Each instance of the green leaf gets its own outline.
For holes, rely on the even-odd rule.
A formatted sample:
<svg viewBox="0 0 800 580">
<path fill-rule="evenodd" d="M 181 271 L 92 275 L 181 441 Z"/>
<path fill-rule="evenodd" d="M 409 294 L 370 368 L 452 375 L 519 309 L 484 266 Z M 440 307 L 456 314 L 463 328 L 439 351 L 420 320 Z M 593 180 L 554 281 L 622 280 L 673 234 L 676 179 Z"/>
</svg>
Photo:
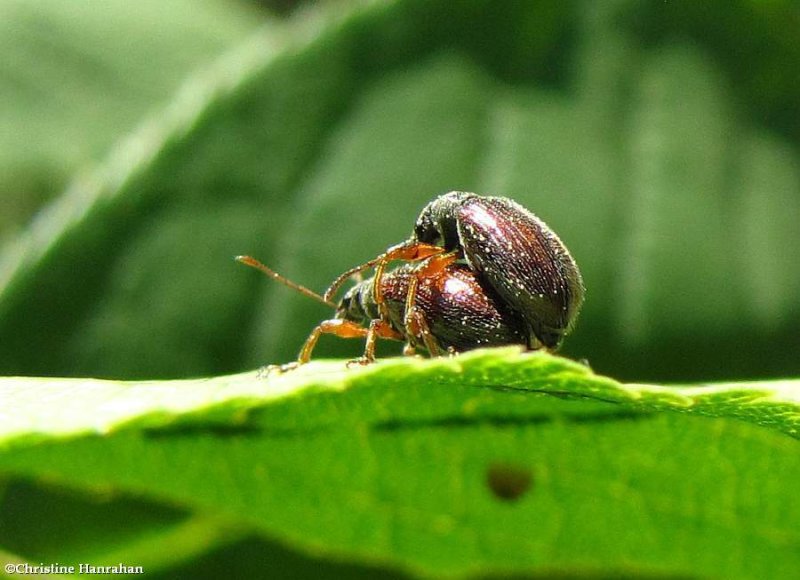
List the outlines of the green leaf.
<svg viewBox="0 0 800 580">
<path fill-rule="evenodd" d="M 342 361 L 315 362 L 294 372 L 259 379 L 255 372 L 203 380 L 136 383 L 71 379 L 3 379 L 0 386 L 2 416 L 0 470 L 76 485 L 128 491 L 214 513 L 303 549 L 364 562 L 376 562 L 429 574 L 482 574 L 506 571 L 610 572 L 738 577 L 781 577 L 780 570 L 799 569 L 797 520 L 800 506 L 783 484 L 800 476 L 797 442 L 783 434 L 800 435 L 800 385 L 789 381 L 688 387 L 619 384 L 567 359 L 506 348 L 478 351 L 447 360 L 387 360 L 365 369 L 347 369 Z"/>
<path fill-rule="evenodd" d="M 509 392 L 536 393 L 617 403 L 628 409 L 649 411 L 668 410 L 714 417 L 738 418 L 800 438 L 800 383 L 796 381 L 772 381 L 681 387 L 621 383 L 593 374 L 586 365 L 542 353 L 521 353 L 517 347 L 473 351 L 452 359 L 415 360 L 389 359 L 362 370 L 350 369 L 341 361 L 316 361 L 289 373 L 271 373 L 267 382 L 251 372 L 211 379 L 136 382 L 81 379 L 6 378 L 0 391 L 0 446 L 30 445 L 41 438 L 47 440 L 94 434 L 107 434 L 126 429 L 199 424 L 252 425 L 251 412 L 267 406 L 268 428 L 296 433 L 334 427 L 341 422 L 358 422 L 370 425 L 392 420 L 400 423 L 441 421 L 459 414 L 476 421 L 490 417 L 530 417 L 530 410 L 519 406 L 521 401 L 531 401 L 540 412 L 543 404 L 538 397 L 513 397 Z M 347 402 L 336 402 L 328 396 L 348 390 Z M 559 402 L 550 400 L 548 404 L 560 408 Z"/>
<path fill-rule="evenodd" d="M 5 57 L 0 63 L 0 124 L 4 129 L 0 138 L 0 194 L 4 209 L 0 217 L 0 236 L 22 227 L 43 201 L 51 199 L 64 187 L 72 173 L 105 156 L 118 137 L 133 128 L 155 107 L 162 108 L 190 72 L 231 46 L 244 35 L 251 34 L 261 19 L 255 10 L 223 0 L 158 2 L 147 0 L 133 4 L 118 0 L 110 0 L 99 3 L 64 3 L 41 0 L 1 0 L 0 5 L 0 51 Z"/>
</svg>

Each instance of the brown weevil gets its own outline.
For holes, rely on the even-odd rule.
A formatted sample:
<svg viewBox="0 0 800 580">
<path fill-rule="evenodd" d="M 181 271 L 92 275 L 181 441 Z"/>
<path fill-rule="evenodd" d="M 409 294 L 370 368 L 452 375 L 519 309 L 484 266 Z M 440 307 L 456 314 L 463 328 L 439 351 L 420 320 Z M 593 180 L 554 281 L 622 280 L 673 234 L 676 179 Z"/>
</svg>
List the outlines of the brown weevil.
<svg viewBox="0 0 800 580">
<path fill-rule="evenodd" d="M 464 192 L 449 192 L 429 203 L 419 215 L 411 237 L 375 258 L 340 275 L 322 296 L 281 276 L 247 255 L 237 257 L 238 261 L 260 269 L 282 283 L 335 309 L 335 317 L 319 324 L 304 343 L 296 363 L 279 367 L 283 370 L 308 362 L 321 334 L 334 334 L 343 338 L 366 338 L 365 354 L 356 361 L 363 364 L 374 361 L 375 343 L 378 338 L 406 341 L 405 354 L 413 354 L 420 345 L 432 356 L 461 352 L 479 347 L 518 344 L 532 350 L 543 348 L 555 350 L 572 327 L 583 300 L 584 288 L 579 270 L 564 244 L 542 221 L 517 203 L 503 197 L 486 197 Z M 374 268 L 374 276 L 351 287 L 337 304 L 331 299 L 347 280 L 369 268 Z M 386 272 L 388 264 L 397 260 L 408 263 Z"/>
<path fill-rule="evenodd" d="M 281 276 L 251 257 L 239 255 L 238 261 L 261 270 L 277 280 L 308 296 L 335 308 L 334 318 L 323 321 L 312 331 L 302 347 L 297 362 L 270 368 L 284 371 L 308 362 L 321 334 L 332 334 L 342 338 L 366 338 L 364 355 L 352 363 L 366 364 L 374 361 L 377 338 L 405 341 L 404 355 L 412 355 L 420 345 L 432 356 L 461 352 L 484 346 L 526 344 L 525 324 L 500 302 L 493 298 L 469 266 L 444 260 L 427 262 L 423 268 L 418 264 L 406 264 L 381 275 L 380 304 L 374 300 L 376 276 L 359 282 L 347 291 L 337 305 L 319 295 Z"/>
<path fill-rule="evenodd" d="M 525 324 L 500 301 L 493 297 L 493 293 L 468 266 L 444 260 L 438 264 L 428 263 L 423 269 L 414 264 L 405 264 L 380 276 L 380 291 L 391 328 L 396 330 L 407 343 L 405 354 L 412 354 L 417 345 L 421 345 L 433 356 L 466 351 L 480 347 L 526 343 Z M 374 301 L 374 290 L 379 278 L 373 277 L 353 286 L 343 297 L 339 307 L 350 320 L 371 320 L 382 319 L 381 305 Z"/>
<path fill-rule="evenodd" d="M 546 224 L 522 206 L 507 198 L 482 196 L 473 193 L 454 191 L 440 196 L 428 204 L 419 215 L 411 237 L 372 260 L 344 273 L 334 281 L 324 296 L 329 299 L 348 278 L 368 268 L 375 267 L 375 279 L 379 280 L 391 260 L 417 261 L 444 255 L 465 263 L 500 302 L 524 322 L 527 330 L 526 347 L 557 349 L 563 338 L 573 327 L 583 301 L 584 285 L 577 265 L 564 244 Z M 376 303 L 382 300 L 377 290 L 383 286 L 379 282 L 374 285 Z"/>
</svg>

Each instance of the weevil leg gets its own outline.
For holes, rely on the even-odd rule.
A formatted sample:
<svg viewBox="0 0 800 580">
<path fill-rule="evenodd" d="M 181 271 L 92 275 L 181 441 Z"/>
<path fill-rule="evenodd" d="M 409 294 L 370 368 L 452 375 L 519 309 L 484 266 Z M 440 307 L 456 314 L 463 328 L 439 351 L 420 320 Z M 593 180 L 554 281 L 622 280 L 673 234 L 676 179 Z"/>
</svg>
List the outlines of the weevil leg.
<svg viewBox="0 0 800 580">
<path fill-rule="evenodd" d="M 280 365 L 271 365 L 266 368 L 266 374 L 268 375 L 273 372 L 281 373 L 296 369 L 301 365 L 308 363 L 311 359 L 311 355 L 319 339 L 322 334 L 332 334 L 342 338 L 356 338 L 367 337 L 369 330 L 352 321 L 341 319 L 330 319 L 322 322 L 312 331 L 301 348 L 297 361 Z"/>
<path fill-rule="evenodd" d="M 416 268 L 414 272 L 417 279 L 432 278 L 439 274 L 450 265 L 457 261 L 459 255 L 458 251 L 447 252 L 449 253 L 436 254 L 427 258 Z"/>
<path fill-rule="evenodd" d="M 291 371 L 299 367 L 299 363 L 296 361 L 279 365 L 277 364 L 273 364 L 265 366 L 259 369 L 257 376 L 260 379 L 269 377 L 272 373 L 279 374 Z"/>
<path fill-rule="evenodd" d="M 437 254 L 426 258 L 414 272 L 414 276 L 410 280 L 407 292 L 404 313 L 404 325 L 411 337 L 420 336 L 431 356 L 440 356 L 440 351 L 432 334 L 423 313 L 416 305 L 416 299 L 420 281 L 433 277 L 440 273 L 448 266 L 456 261 L 458 257 L 458 252 L 450 252 L 445 254 Z"/>
<path fill-rule="evenodd" d="M 550 351 L 536 336 L 533 331 L 529 331 L 529 339 L 527 347 L 528 350 L 534 351 L 543 350 Z"/>
<path fill-rule="evenodd" d="M 366 331 L 365 351 L 362 357 L 347 362 L 348 367 L 356 364 L 365 365 L 373 363 L 375 359 L 375 350 L 376 342 L 378 338 L 402 340 L 404 336 L 392 328 L 388 322 L 378 319 L 373 319 L 370 324 L 368 329 L 361 329 Z"/>
<path fill-rule="evenodd" d="M 382 254 L 371 260 L 346 271 L 334 280 L 323 295 L 326 300 L 331 300 L 345 282 L 352 277 L 370 268 L 376 268 L 375 277 L 376 282 L 375 287 L 379 289 L 380 278 L 388 263 L 394 260 L 417 261 L 444 251 L 441 247 L 423 243 L 407 241 L 392 247 Z M 379 290 L 375 290 L 376 303 L 382 304 L 383 300 Z"/>
<path fill-rule="evenodd" d="M 365 354 L 359 359 L 349 362 L 348 366 L 352 363 L 366 364 L 374 361 L 375 345 L 377 338 L 403 340 L 403 335 L 392 328 L 389 323 L 381 320 L 372 320 L 368 328 L 364 327 L 353 321 L 342 319 L 331 319 L 322 322 L 312 331 L 302 347 L 297 361 L 283 365 L 269 367 L 269 371 L 277 370 L 284 372 L 295 368 L 310 361 L 312 353 L 319 339 L 322 334 L 332 334 L 341 338 L 366 338 Z"/>
<path fill-rule="evenodd" d="M 407 242 L 389 249 L 386 253 L 386 259 L 381 261 L 376 265 L 374 273 L 373 294 L 373 299 L 377 305 L 383 319 L 389 319 L 389 313 L 381 289 L 381 281 L 385 270 L 390 261 L 395 260 L 414 261 L 425 260 L 426 268 L 428 263 L 432 260 L 441 255 L 444 250 L 442 247 L 416 242 L 409 244 Z M 448 264 L 456 260 L 454 259 L 447 262 Z"/>
<path fill-rule="evenodd" d="M 407 312 L 406 320 L 406 326 L 409 334 L 416 336 L 420 336 L 425 347 L 428 351 L 431 357 L 437 357 L 442 354 L 433 336 L 423 313 L 415 305 L 411 311 Z"/>
<path fill-rule="evenodd" d="M 296 365 L 301 365 L 309 362 L 312 353 L 319 339 L 322 334 L 332 334 L 342 338 L 359 338 L 366 337 L 369 331 L 355 322 L 342 319 L 330 319 L 322 322 L 314 329 L 306 340 L 300 352 Z"/>
<path fill-rule="evenodd" d="M 426 258 L 414 271 L 414 275 L 411 279 L 408 286 L 405 305 L 405 314 L 416 307 L 416 298 L 420 281 L 433 277 L 442 272 L 448 266 L 457 260 L 458 256 L 457 252 L 451 252 L 446 254 L 439 254 Z"/>
</svg>

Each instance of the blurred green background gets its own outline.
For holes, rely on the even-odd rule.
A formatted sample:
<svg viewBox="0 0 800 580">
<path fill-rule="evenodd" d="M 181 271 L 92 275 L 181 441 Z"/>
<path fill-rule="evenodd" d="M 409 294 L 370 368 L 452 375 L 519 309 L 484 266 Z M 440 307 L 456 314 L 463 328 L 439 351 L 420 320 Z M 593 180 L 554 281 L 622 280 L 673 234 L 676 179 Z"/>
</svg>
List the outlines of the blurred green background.
<svg viewBox="0 0 800 580">
<path fill-rule="evenodd" d="M 233 262 L 236 254 L 252 254 L 302 284 L 322 291 L 337 274 L 407 237 L 420 208 L 437 194 L 454 189 L 512 197 L 539 215 L 563 238 L 583 270 L 587 288 L 586 306 L 563 354 L 588 359 L 594 370 L 623 380 L 676 382 L 800 375 L 800 155 L 800 9 L 795 1 L 532 1 L 258 2 L 219 0 L 126 3 L 0 0 L 0 374 L 141 378 L 180 378 L 233 372 L 293 359 L 309 330 L 331 312 Z M 324 337 L 315 355 L 355 357 L 362 345 Z M 382 345 L 382 354 L 398 353 L 394 345 Z"/>
<path fill-rule="evenodd" d="M 293 358 L 308 331 L 329 312 L 231 262 L 234 254 L 251 253 L 300 282 L 321 290 L 336 274 L 406 237 L 421 206 L 441 192 L 457 189 L 510 196 L 530 208 L 562 236 L 583 269 L 588 290 L 585 309 L 564 354 L 588 359 L 596 370 L 625 379 L 673 381 L 794 375 L 798 373 L 800 267 L 794 255 L 800 217 L 797 143 L 800 138 L 799 20 L 796 2 L 684 2 L 468 2 L 324 3 L 316 6 L 225 1 L 79 4 L 4 0 L 0 5 L 4 59 L 0 87 L 0 188 L 4 250 L 0 264 L 0 372 L 7 374 L 166 378 L 223 373 Z M 322 341 L 317 356 L 353 356 L 361 347 L 331 338 Z"/>
<path fill-rule="evenodd" d="M 3 76 L 0 83 L 2 235 L 6 245 L 0 272 L 0 372 L 7 374 L 161 378 L 219 374 L 293 358 L 308 331 L 330 312 L 232 262 L 231 256 L 248 252 L 309 287 L 321 290 L 340 272 L 406 237 L 421 206 L 441 192 L 456 189 L 512 196 L 543 218 L 568 243 L 583 271 L 588 289 L 585 310 L 563 353 L 588 360 L 596 370 L 625 379 L 673 381 L 796 375 L 800 366 L 800 267 L 795 257 L 800 217 L 797 143 L 800 138 L 799 21 L 797 4 L 789 2 L 531 2 L 435 2 L 278 4 L 223 1 L 89 5 L 5 0 L 2 5 Z M 327 337 L 317 356 L 354 356 L 361 346 Z"/>
</svg>

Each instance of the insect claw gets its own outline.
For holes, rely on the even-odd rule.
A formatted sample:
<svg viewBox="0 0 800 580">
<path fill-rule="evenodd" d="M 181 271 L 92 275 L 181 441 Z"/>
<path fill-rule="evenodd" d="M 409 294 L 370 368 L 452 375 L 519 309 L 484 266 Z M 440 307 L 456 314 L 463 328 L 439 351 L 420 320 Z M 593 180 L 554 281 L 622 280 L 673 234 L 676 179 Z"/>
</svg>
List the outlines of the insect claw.
<svg viewBox="0 0 800 580">
<path fill-rule="evenodd" d="M 374 360 L 364 356 L 354 359 L 350 360 L 345 364 L 348 369 L 356 365 L 361 366 L 366 366 L 374 363 Z"/>
<path fill-rule="evenodd" d="M 279 375 L 299 368 L 300 363 L 296 361 L 279 365 L 275 364 L 265 366 L 260 368 L 256 376 L 260 379 L 265 379 L 272 375 Z"/>
</svg>

